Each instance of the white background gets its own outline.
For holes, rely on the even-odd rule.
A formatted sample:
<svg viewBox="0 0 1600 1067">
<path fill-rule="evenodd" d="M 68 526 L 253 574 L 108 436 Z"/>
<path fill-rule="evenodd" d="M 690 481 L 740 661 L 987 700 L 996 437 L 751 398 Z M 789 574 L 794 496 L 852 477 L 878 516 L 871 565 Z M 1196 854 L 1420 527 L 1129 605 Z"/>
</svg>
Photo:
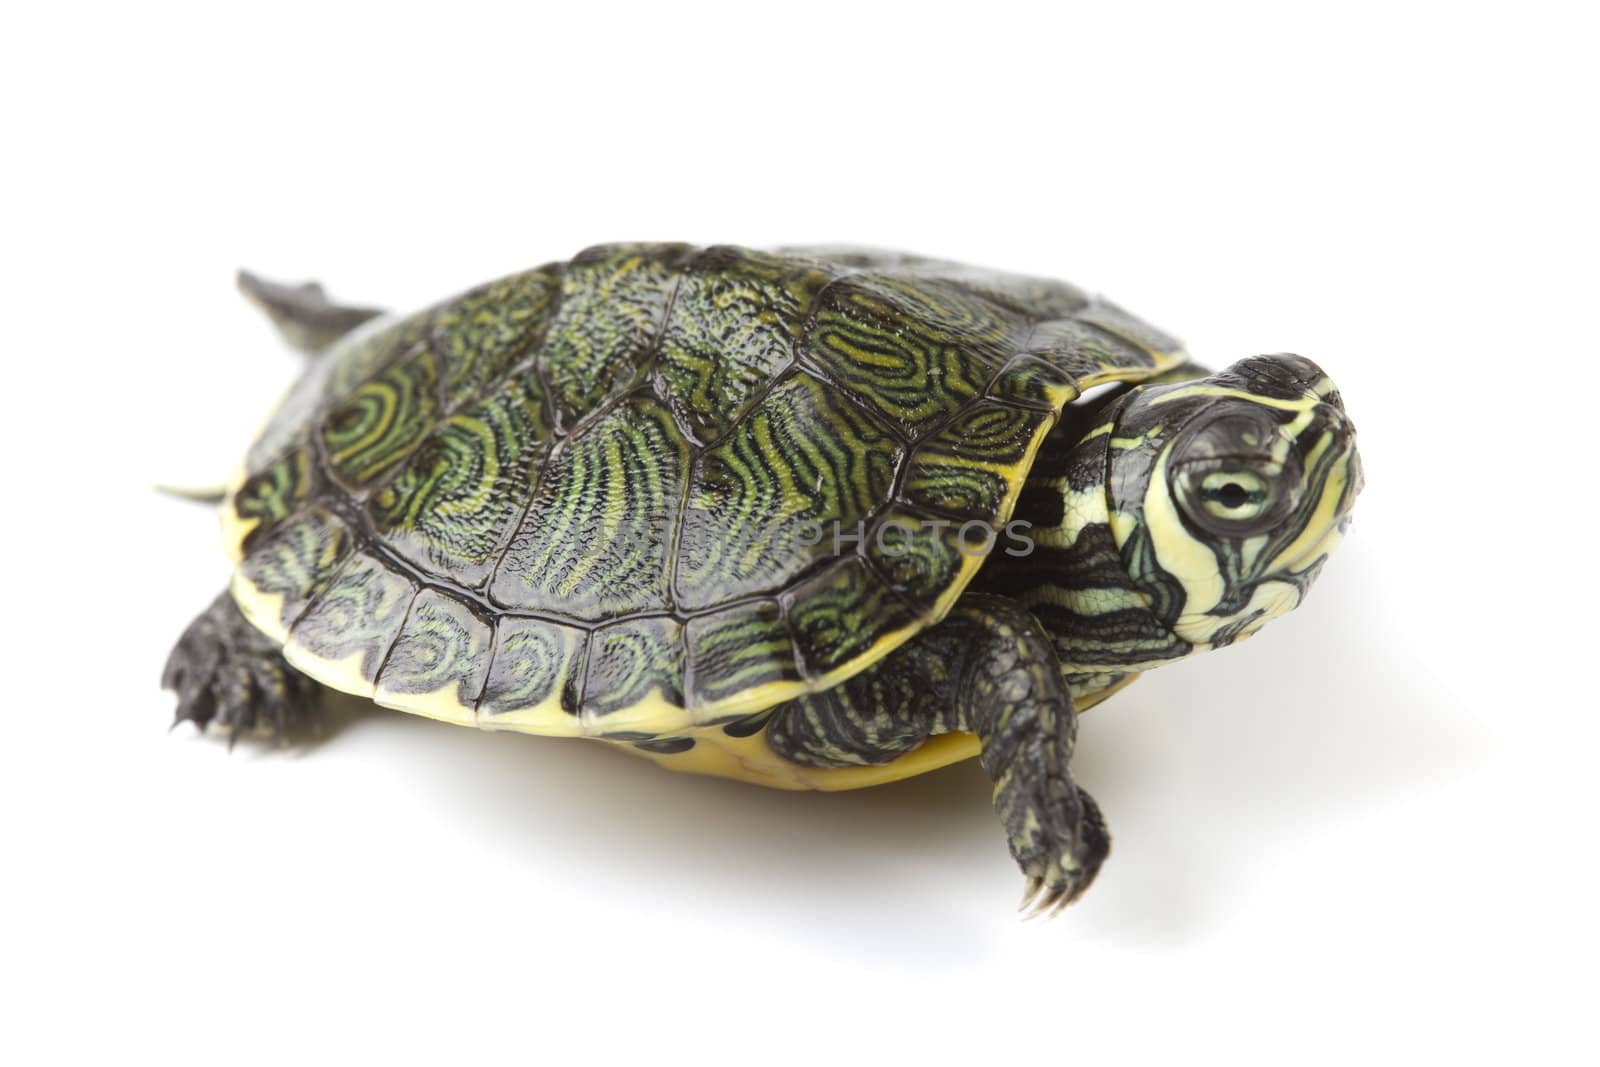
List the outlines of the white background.
<svg viewBox="0 0 1600 1067">
<path fill-rule="evenodd" d="M 1595 1055 L 1594 363 L 1597 346 L 1594 26 L 1578 4 L 1092 7 L 752 5 L 695 13 L 686 5 L 342 10 L 262 4 L 59 8 L 3 16 L 4 563 L 5 746 L 0 751 L 0 997 L 7 1062 L 390 1061 L 964 1063 L 1574 1061 Z M 1304 608 L 1244 647 L 1159 671 L 1084 720 L 1075 771 L 1107 811 L 1116 848 L 1093 892 L 1056 922 L 1019 924 L 1011 909 L 1021 886 L 974 764 L 858 795 L 791 795 L 672 775 L 598 745 L 476 733 L 390 713 L 356 713 L 323 748 L 287 754 L 164 732 L 173 701 L 155 686 L 169 643 L 227 577 L 211 516 L 148 492 L 150 482 L 217 482 L 298 363 L 230 290 L 233 268 L 325 280 L 336 296 L 404 308 L 606 239 L 751 243 L 850 240 L 1075 279 L 1181 335 L 1206 363 L 1289 349 L 1315 357 L 1337 378 L 1359 428 L 1369 481 L 1351 536 Z"/>
</svg>

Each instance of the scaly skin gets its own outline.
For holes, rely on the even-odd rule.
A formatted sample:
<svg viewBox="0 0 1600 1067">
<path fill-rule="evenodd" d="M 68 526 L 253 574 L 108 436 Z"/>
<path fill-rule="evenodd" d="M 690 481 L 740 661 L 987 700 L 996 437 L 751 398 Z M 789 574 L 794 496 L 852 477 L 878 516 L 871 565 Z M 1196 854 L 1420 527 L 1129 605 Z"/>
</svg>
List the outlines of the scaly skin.
<svg viewBox="0 0 1600 1067">
<path fill-rule="evenodd" d="M 339 305 L 328 300 L 321 286 L 313 281 L 297 285 L 285 285 L 260 278 L 246 271 L 240 271 L 236 279 L 240 291 L 268 315 L 288 343 L 306 353 L 322 352 L 361 324 L 381 314 L 379 309 Z"/>
<path fill-rule="evenodd" d="M 280 646 L 248 623 L 225 591 L 189 625 L 169 656 L 163 675 L 163 686 L 178 693 L 178 705 L 174 724 L 192 720 L 200 729 L 225 733 L 232 740 L 244 735 L 285 741 L 313 732 L 317 710 L 319 685 L 287 664 Z"/>
<path fill-rule="evenodd" d="M 958 730 L 977 734 L 981 745 L 981 762 L 994 784 L 993 801 L 1005 827 L 1011 852 L 1029 881 L 1023 904 L 1033 903 L 1035 913 L 1052 913 L 1072 902 L 1090 885 L 1109 850 L 1109 837 L 1097 806 L 1071 779 L 1068 768 L 1074 744 L 1076 720 L 1072 699 L 1051 642 L 1032 615 L 1008 598 L 967 593 L 943 622 L 906 644 L 878 664 L 833 690 L 792 701 L 779 709 L 768 731 L 768 742 L 779 755 L 806 766 L 833 767 L 887 763 L 917 747 L 931 735 Z"/>
</svg>

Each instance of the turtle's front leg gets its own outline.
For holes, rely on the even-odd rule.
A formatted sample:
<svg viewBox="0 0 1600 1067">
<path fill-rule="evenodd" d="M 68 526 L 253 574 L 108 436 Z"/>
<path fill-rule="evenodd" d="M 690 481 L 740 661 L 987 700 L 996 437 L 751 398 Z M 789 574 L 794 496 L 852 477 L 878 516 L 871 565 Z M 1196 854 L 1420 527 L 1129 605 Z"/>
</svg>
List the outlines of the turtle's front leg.
<svg viewBox="0 0 1600 1067">
<path fill-rule="evenodd" d="M 248 624 L 229 593 L 224 592 L 188 626 L 169 656 L 163 675 L 163 686 L 179 694 L 175 723 L 192 720 L 200 729 L 225 732 L 231 740 L 244 734 L 273 739 L 289 739 L 313 733 L 320 713 L 320 686 L 287 663 L 278 644 Z"/>
<path fill-rule="evenodd" d="M 1007 831 L 1011 852 L 1029 881 L 1023 903 L 1051 912 L 1071 903 L 1089 886 L 1108 853 L 1110 841 L 1098 807 L 1067 773 L 1074 743 L 1076 719 L 1071 696 L 1052 645 L 1034 617 L 1023 606 L 1003 597 L 970 593 L 962 597 L 946 619 L 840 687 L 782 705 L 767 731 L 768 744 L 783 757 L 811 767 L 885 763 L 911 750 L 932 734 L 961 730 L 979 736 L 982 764 L 994 783 L 993 801 Z"/>
<path fill-rule="evenodd" d="M 961 624 L 973 630 L 959 707 L 965 728 L 978 735 L 981 743 L 980 761 L 994 783 L 993 802 L 1006 828 L 1011 852 L 1028 879 L 1022 906 L 1033 905 L 1034 913 L 1053 912 L 1071 903 L 1091 884 L 1110 849 L 1110 838 L 1097 803 L 1071 779 L 1068 768 L 1076 736 L 1076 712 L 1052 644 L 1029 611 L 1004 598 L 972 596 Z"/>
</svg>

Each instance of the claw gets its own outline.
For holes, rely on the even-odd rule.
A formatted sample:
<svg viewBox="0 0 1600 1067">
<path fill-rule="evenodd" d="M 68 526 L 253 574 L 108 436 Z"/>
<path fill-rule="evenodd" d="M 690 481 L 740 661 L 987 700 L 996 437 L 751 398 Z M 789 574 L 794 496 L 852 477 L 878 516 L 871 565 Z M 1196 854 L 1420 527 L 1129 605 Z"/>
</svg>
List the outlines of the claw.
<svg viewBox="0 0 1600 1067">
<path fill-rule="evenodd" d="M 163 670 L 163 684 L 178 691 L 178 705 L 174 725 L 185 720 L 194 722 L 201 732 L 225 736 L 230 750 L 243 738 L 274 738 L 286 742 L 317 718 L 311 705 L 316 692 L 314 682 L 294 672 L 282 658 L 281 651 L 250 626 L 225 593 L 185 631 Z"/>
<path fill-rule="evenodd" d="M 1040 907 L 1040 916 L 1047 921 L 1059 917 L 1066 908 L 1076 899 L 1078 894 L 1067 892 L 1065 887 Z"/>
<path fill-rule="evenodd" d="M 1038 900 L 1024 917 L 1024 921 L 1031 921 L 1035 919 L 1050 917 L 1057 913 L 1059 903 L 1067 896 L 1066 886 L 1062 885 L 1055 888 Z"/>
<path fill-rule="evenodd" d="M 1034 875 L 1029 878 L 1023 898 L 1018 909 L 1024 922 L 1039 919 L 1052 919 L 1059 916 L 1082 895 L 1089 883 L 1075 884 L 1070 878 L 1054 883 Z"/>
</svg>

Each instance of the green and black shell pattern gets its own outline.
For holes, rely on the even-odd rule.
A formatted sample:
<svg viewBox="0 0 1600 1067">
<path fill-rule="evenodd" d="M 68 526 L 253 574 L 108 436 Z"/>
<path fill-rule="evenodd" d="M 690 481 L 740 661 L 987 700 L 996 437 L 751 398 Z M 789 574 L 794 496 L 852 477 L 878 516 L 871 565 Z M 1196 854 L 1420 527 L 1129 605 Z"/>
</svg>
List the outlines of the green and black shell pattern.
<svg viewBox="0 0 1600 1067">
<path fill-rule="evenodd" d="M 1005 524 L 1038 445 L 1067 403 L 1094 384 L 1148 378 L 1183 362 L 1177 343 L 1116 307 L 1066 284 L 896 254 L 820 249 L 772 252 L 634 243 L 591 248 L 573 259 L 504 278 L 407 318 L 373 321 L 312 364 L 255 443 L 223 509 L 227 543 L 238 563 L 232 592 L 253 625 L 282 641 L 291 663 L 320 682 L 402 710 L 484 727 L 635 740 L 728 721 L 852 676 L 943 616 L 983 561 L 962 540 L 963 523 Z"/>
</svg>

